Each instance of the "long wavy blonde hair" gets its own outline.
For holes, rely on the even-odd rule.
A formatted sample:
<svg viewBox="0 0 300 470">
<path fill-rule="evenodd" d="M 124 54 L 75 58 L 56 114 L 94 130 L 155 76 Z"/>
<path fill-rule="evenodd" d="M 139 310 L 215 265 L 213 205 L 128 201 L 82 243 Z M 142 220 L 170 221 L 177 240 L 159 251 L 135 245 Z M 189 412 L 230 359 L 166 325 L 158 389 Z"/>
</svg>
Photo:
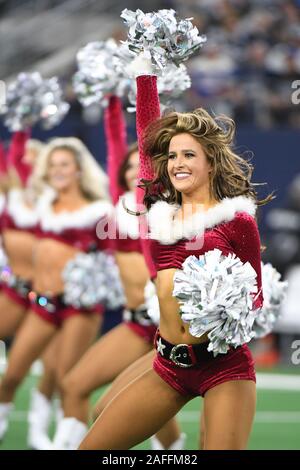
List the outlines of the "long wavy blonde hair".
<svg viewBox="0 0 300 470">
<path fill-rule="evenodd" d="M 41 141 L 37 139 L 29 139 L 26 143 L 26 150 L 30 150 L 35 151 L 38 156 L 44 149 L 45 147 L 45 144 Z"/>
<path fill-rule="evenodd" d="M 108 180 L 107 176 L 100 166 L 93 157 L 87 148 L 78 138 L 72 137 L 66 138 L 56 138 L 49 142 L 39 156 L 36 163 L 32 174 L 31 183 L 38 191 L 40 194 L 47 186 L 49 187 L 47 180 L 49 159 L 52 153 L 56 150 L 66 150 L 70 152 L 74 155 L 77 164 L 80 171 L 80 187 L 84 195 L 90 200 L 105 199 L 109 199 L 108 192 Z"/>
<path fill-rule="evenodd" d="M 167 169 L 168 163 L 168 152 L 171 139 L 177 134 L 188 133 L 200 143 L 211 166 L 212 170 L 210 174 L 210 189 L 211 195 L 215 200 L 219 201 L 226 197 L 230 198 L 242 195 L 253 198 L 259 206 L 273 199 L 273 194 L 262 200 L 258 200 L 255 185 L 251 181 L 253 166 L 247 161 L 235 153 L 232 147 L 235 131 L 235 123 L 231 118 L 224 116 L 213 118 L 204 108 L 198 108 L 192 112 L 182 113 L 173 112 L 159 119 L 150 125 L 145 134 L 144 148 L 147 155 L 151 157 L 156 177 L 152 180 L 142 180 L 142 185 L 145 189 L 144 203 L 148 209 L 158 199 L 173 203 L 182 204 L 182 195 L 175 189 L 170 180 Z"/>
</svg>

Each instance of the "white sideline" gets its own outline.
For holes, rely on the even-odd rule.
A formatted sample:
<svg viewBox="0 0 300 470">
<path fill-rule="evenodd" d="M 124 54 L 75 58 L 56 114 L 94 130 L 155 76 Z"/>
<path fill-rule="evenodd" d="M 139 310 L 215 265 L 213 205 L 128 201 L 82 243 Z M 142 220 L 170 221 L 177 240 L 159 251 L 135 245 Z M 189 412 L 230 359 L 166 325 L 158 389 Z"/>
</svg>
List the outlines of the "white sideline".
<svg viewBox="0 0 300 470">
<path fill-rule="evenodd" d="M 261 373 L 257 373 L 257 388 L 261 389 L 270 390 L 281 390 L 296 391 L 300 391 L 300 365 L 299 368 L 299 376 L 290 374 L 283 374 Z M 31 368 L 30 374 L 35 376 L 39 376 L 42 374 L 43 368 L 41 361 L 35 361 Z M 0 363 L 0 374 L 4 372 L 5 365 Z"/>
<path fill-rule="evenodd" d="M 295 424 L 300 424 L 300 412 L 290 411 L 257 411 L 255 417 L 255 424 L 268 423 L 279 423 L 284 424 L 282 423 Z M 179 421 L 185 423 L 190 423 L 199 422 L 200 414 L 196 411 L 183 411 L 179 413 Z"/>
<path fill-rule="evenodd" d="M 279 423 L 300 424 L 300 411 L 257 411 L 255 417 L 255 423 Z M 180 422 L 187 423 L 194 423 L 199 422 L 200 414 L 196 411 L 181 411 L 179 414 L 179 418 Z M 16 410 L 11 413 L 10 421 L 17 422 L 27 422 L 28 412 L 26 411 Z"/>
<path fill-rule="evenodd" d="M 281 390 L 296 391 L 300 391 L 300 366 L 299 369 L 299 375 L 279 374 L 257 373 L 257 388 L 261 389 L 270 390 Z"/>
</svg>

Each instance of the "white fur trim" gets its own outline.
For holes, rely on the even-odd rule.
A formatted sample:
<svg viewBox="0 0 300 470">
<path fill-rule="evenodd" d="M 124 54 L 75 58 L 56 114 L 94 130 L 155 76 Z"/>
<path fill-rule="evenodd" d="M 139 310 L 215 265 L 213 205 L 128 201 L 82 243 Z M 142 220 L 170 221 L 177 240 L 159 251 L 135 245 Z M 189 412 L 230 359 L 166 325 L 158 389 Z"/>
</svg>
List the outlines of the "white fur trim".
<svg viewBox="0 0 300 470">
<path fill-rule="evenodd" d="M 174 218 L 179 206 L 161 201 L 156 202 L 151 208 L 149 212 L 148 217 L 150 232 L 150 238 L 157 240 L 163 244 L 174 244 L 179 240 L 184 238 L 189 240 L 202 233 L 207 229 L 211 228 L 219 224 L 233 220 L 237 212 L 245 212 L 254 217 L 256 210 L 256 205 L 253 200 L 244 196 L 238 196 L 233 198 L 224 198 L 220 203 L 204 212 L 197 212 L 187 218 L 183 221 Z"/>
<path fill-rule="evenodd" d="M 38 210 L 39 220 L 42 230 L 56 233 L 60 233 L 67 229 L 75 229 L 88 228 L 94 226 L 104 215 L 111 216 L 112 214 L 113 208 L 111 203 L 106 200 L 97 200 L 75 211 L 63 211 L 56 214 L 53 210 L 53 203 L 56 196 L 55 192 L 46 190 L 44 194 L 40 199 L 38 206 Z"/>
<path fill-rule="evenodd" d="M 126 200 L 125 201 L 125 206 L 132 211 L 136 211 L 136 198 L 134 192 L 130 192 L 130 191 L 121 196 L 116 206 L 116 219 L 119 232 L 123 235 L 127 235 L 129 237 L 133 239 L 139 239 L 139 218 L 127 212 L 126 211 L 123 206 L 122 199 Z"/>
<path fill-rule="evenodd" d="M 34 227 L 38 221 L 38 216 L 37 211 L 35 207 L 31 208 L 27 205 L 24 199 L 24 194 L 23 190 L 18 189 L 14 189 L 9 191 L 8 195 L 7 206 L 7 212 L 12 218 L 16 226 L 23 229 L 30 228 Z"/>
<path fill-rule="evenodd" d="M 4 210 L 6 201 L 6 198 L 4 194 L 0 194 L 0 214 L 2 214 Z"/>
</svg>

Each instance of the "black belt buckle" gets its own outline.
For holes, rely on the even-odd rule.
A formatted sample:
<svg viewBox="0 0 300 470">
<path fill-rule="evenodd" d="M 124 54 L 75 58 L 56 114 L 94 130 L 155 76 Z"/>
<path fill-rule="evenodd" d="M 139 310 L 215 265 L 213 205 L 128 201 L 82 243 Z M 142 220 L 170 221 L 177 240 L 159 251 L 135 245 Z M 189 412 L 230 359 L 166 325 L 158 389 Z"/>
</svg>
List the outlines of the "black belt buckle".
<svg viewBox="0 0 300 470">
<path fill-rule="evenodd" d="M 193 366 L 194 365 L 191 360 L 190 354 L 189 352 L 189 348 L 187 344 L 179 344 L 172 347 L 169 358 L 173 362 L 178 366 L 184 368 L 189 368 Z M 182 362 L 182 360 L 190 360 L 191 362 Z"/>
<path fill-rule="evenodd" d="M 145 327 L 153 325 L 153 321 L 151 319 L 148 315 L 146 309 L 134 310 L 124 309 L 123 314 L 123 321 L 128 322 L 132 322 L 140 325 Z"/>
<path fill-rule="evenodd" d="M 37 294 L 35 294 L 35 295 L 32 299 L 34 303 L 40 306 L 50 313 L 54 313 L 56 310 L 56 304 L 49 298 L 45 296 Z"/>
<path fill-rule="evenodd" d="M 147 309 L 143 309 L 139 310 L 136 310 L 134 315 L 135 319 L 136 322 L 142 326 L 147 327 L 153 325 L 153 322 L 149 316 L 147 312 Z"/>
</svg>

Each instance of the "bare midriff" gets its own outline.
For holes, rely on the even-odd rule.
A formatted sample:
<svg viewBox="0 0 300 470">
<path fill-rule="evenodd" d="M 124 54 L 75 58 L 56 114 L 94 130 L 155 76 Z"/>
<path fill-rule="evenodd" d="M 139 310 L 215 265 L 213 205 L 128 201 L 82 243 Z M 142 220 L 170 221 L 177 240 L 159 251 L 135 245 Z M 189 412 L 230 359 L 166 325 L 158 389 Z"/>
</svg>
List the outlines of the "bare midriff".
<svg viewBox="0 0 300 470">
<path fill-rule="evenodd" d="M 33 255 L 36 244 L 38 241 L 32 233 L 25 231 L 10 229 L 5 229 L 2 233 L 5 250 L 9 261 L 9 265 L 13 273 L 25 280 L 30 281 L 33 279 L 34 270 L 33 267 Z"/>
<path fill-rule="evenodd" d="M 33 283 L 33 289 L 38 293 L 50 296 L 61 294 L 64 290 L 64 285 L 62 277 L 62 273 L 68 261 L 74 258 L 79 251 L 78 249 L 59 241 L 48 238 L 38 240 L 34 254 L 35 273 Z"/>
<path fill-rule="evenodd" d="M 122 252 L 116 252 L 116 260 L 120 271 L 120 275 L 124 290 L 127 302 L 126 305 L 128 309 L 135 309 L 144 303 L 144 289 L 146 284 L 149 279 L 149 273 L 145 263 L 143 255 L 137 252 L 132 252 L 128 253 Z"/>
<path fill-rule="evenodd" d="M 176 269 L 167 269 L 158 271 L 156 282 L 157 294 L 159 299 L 160 311 L 160 323 L 159 328 L 161 336 L 172 344 L 198 344 L 208 341 L 207 334 L 202 336 L 201 338 L 196 338 L 189 333 L 189 325 L 181 320 L 178 301 L 172 295 L 174 282 L 173 280 Z"/>
</svg>

